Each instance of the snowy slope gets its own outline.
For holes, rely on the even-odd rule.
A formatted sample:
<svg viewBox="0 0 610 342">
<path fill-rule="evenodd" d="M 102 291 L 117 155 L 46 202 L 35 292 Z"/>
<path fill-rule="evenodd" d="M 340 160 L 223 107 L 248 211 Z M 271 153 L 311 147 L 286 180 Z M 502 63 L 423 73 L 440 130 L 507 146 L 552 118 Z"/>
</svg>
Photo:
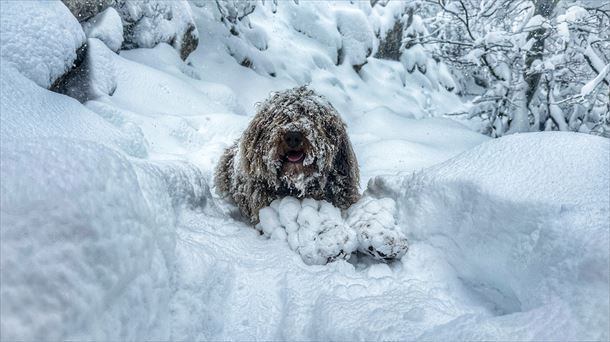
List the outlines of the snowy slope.
<svg viewBox="0 0 610 342">
<path fill-rule="evenodd" d="M 339 47 L 346 39 L 354 51 L 350 58 L 358 61 L 369 42 L 352 38 L 347 24 L 340 33 L 335 27 L 344 17 L 364 10 L 371 29 L 384 24 L 388 14 L 368 13 L 362 5 L 280 2 L 274 15 L 272 6 L 258 6 L 238 38 L 229 33 L 207 1 L 192 10 L 200 35 L 200 46 L 185 63 L 169 44 L 105 55 L 104 65 L 114 70 L 116 90 L 83 104 L 40 87 L 42 74 L 33 75 L 3 54 L 1 73 L 0 261 L 1 339 L 164 340 L 478 339 L 608 339 L 608 170 L 609 140 L 577 134 L 544 134 L 518 135 L 491 141 L 454 121 L 434 117 L 462 106 L 456 96 L 440 88 L 422 87 L 422 80 L 407 73 L 399 62 L 371 59 L 356 73 L 350 64 L 335 65 Z M 268 240 L 246 224 L 230 218 L 231 206 L 217 199 L 210 188 L 214 166 L 224 148 L 237 138 L 255 111 L 255 105 L 272 91 L 306 83 L 329 98 L 345 119 L 361 167 L 363 191 L 397 201 L 399 227 L 409 240 L 411 249 L 401 261 L 386 265 L 365 259 L 335 262 L 324 266 L 308 266 L 284 241 Z M 248 57 L 253 67 L 240 66 L 242 57 Z"/>
</svg>

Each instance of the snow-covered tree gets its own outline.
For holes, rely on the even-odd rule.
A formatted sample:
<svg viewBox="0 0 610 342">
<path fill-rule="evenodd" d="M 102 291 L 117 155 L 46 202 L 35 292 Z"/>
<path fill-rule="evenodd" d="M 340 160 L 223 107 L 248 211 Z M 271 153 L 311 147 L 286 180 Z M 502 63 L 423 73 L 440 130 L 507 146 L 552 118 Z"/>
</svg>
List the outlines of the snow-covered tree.
<svg viewBox="0 0 610 342">
<path fill-rule="evenodd" d="M 591 1 L 529 0 L 510 1 L 462 0 L 428 0 L 424 3 L 430 7 L 437 7 L 436 14 L 430 21 L 431 30 L 423 43 L 438 59 L 447 63 L 460 81 L 460 91 L 464 96 L 472 97 L 472 107 L 467 116 L 483 119 L 482 131 L 492 136 L 500 136 L 507 133 L 542 130 L 569 130 L 608 135 L 608 112 L 609 100 L 607 66 L 610 62 L 609 36 L 610 18 L 610 4 Z"/>
</svg>

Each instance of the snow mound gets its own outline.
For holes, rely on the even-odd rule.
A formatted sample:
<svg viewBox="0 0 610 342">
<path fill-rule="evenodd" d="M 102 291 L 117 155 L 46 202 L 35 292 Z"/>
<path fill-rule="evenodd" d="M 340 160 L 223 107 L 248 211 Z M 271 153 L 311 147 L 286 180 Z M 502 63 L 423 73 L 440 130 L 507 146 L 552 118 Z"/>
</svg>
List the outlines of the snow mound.
<svg viewBox="0 0 610 342">
<path fill-rule="evenodd" d="M 41 86 L 47 88 L 62 75 L 71 68 L 73 63 L 77 58 L 77 51 L 85 42 L 85 35 L 81 27 L 70 11 L 60 1 L 3 1 L 0 11 L 0 49 L 2 58 L 8 62 L 12 62 L 21 73 Z"/>
<path fill-rule="evenodd" d="M 287 240 L 290 248 L 300 254 L 304 262 L 309 265 L 324 264 L 340 259 L 348 260 L 354 252 L 358 251 L 369 255 L 378 260 L 388 261 L 402 257 L 408 249 L 405 236 L 398 228 L 394 217 L 396 208 L 393 199 L 375 199 L 368 197 L 363 198 L 349 209 L 346 220 L 344 220 L 340 209 L 325 201 L 318 201 L 311 199 L 299 200 L 293 197 L 286 197 L 272 202 L 270 206 L 263 208 L 259 211 L 260 222 L 256 227 L 265 235 L 273 239 Z"/>
<path fill-rule="evenodd" d="M 168 314 L 167 307 L 170 294 L 168 266 L 173 254 L 173 244 L 164 244 L 154 219 L 155 208 L 150 207 L 139 185 L 137 174 L 127 159 L 117 152 L 97 143 L 61 138 L 3 140 L 1 153 L 1 252 L 0 265 L 2 284 L 0 291 L 2 321 L 1 326 L 2 340 L 79 339 L 79 336 L 96 336 L 100 340 L 136 339 L 153 339 L 164 334 Z"/>
<path fill-rule="evenodd" d="M 533 133 L 509 136 L 485 143 L 442 164 L 415 175 L 374 178 L 369 184 L 368 194 L 393 197 L 399 205 L 399 224 L 407 229 L 414 242 L 427 241 L 439 249 L 474 297 L 487 305 L 496 316 L 458 319 L 443 328 L 425 335 L 426 339 L 607 339 L 607 326 L 609 314 L 609 226 L 610 188 L 608 176 L 610 147 L 607 139 L 573 133 Z M 538 327 L 515 331 L 513 323 L 534 321 L 540 323 Z"/>
<path fill-rule="evenodd" d="M 123 27 L 121 18 L 117 11 L 114 8 L 110 7 L 105 10 L 83 24 L 83 28 L 88 38 L 96 38 L 102 41 L 109 48 L 115 52 L 119 50 L 123 42 Z"/>
<path fill-rule="evenodd" d="M 124 135 L 116 128 L 97 114 L 86 108 L 72 98 L 48 91 L 38 86 L 33 82 L 25 77 L 9 64 L 2 63 L 0 70 L 1 74 L 0 83 L 2 90 L 0 98 L 2 106 L 2 115 L 0 115 L 0 135 L 1 139 L 22 139 L 52 137 L 59 137 L 95 141 L 110 147 L 114 147 L 132 156 L 140 157 L 147 151 L 142 151 L 143 137 L 135 135 Z"/>
</svg>

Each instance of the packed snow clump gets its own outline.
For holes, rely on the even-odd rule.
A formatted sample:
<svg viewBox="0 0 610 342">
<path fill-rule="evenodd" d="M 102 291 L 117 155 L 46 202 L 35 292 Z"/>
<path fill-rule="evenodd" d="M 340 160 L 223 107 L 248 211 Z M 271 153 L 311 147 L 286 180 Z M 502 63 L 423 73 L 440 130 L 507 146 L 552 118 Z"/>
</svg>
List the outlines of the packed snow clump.
<svg viewBox="0 0 610 342">
<path fill-rule="evenodd" d="M 361 200 L 353 205 L 348 209 L 346 222 L 348 226 L 355 230 L 358 235 L 358 251 L 378 259 L 387 261 L 401 257 L 407 252 L 408 248 L 407 242 L 404 235 L 400 230 L 396 222 L 396 202 L 390 198 L 384 198 L 378 199 L 368 196 L 364 196 Z"/>
<path fill-rule="evenodd" d="M 354 252 L 358 251 L 369 255 L 378 260 L 388 261 L 402 257 L 408 249 L 405 236 L 397 227 L 395 219 L 395 202 L 390 199 L 382 199 L 378 200 L 371 197 L 365 197 L 351 207 L 347 213 L 347 220 L 343 219 L 341 210 L 330 203 L 307 198 L 302 200 L 291 197 L 286 197 L 272 202 L 270 206 L 263 208 L 259 211 L 260 222 L 256 227 L 265 235 L 274 239 L 287 240 L 290 248 L 300 254 L 305 264 L 324 264 L 340 259 L 348 260 Z"/>
<path fill-rule="evenodd" d="M 85 35 L 77 20 L 67 8 L 59 1 L 3 1 L 0 7 L 0 45 L 1 57 L 7 62 L 12 62 L 19 71 L 42 87 L 47 88 L 62 75 L 73 67 L 73 63 L 77 58 L 77 51 L 85 42 Z"/>
<path fill-rule="evenodd" d="M 114 8 L 110 7 L 89 20 L 82 25 L 85 32 L 88 38 L 97 38 L 106 44 L 109 48 L 115 52 L 118 51 L 123 43 L 123 27 L 121 18 L 117 11 Z"/>
</svg>

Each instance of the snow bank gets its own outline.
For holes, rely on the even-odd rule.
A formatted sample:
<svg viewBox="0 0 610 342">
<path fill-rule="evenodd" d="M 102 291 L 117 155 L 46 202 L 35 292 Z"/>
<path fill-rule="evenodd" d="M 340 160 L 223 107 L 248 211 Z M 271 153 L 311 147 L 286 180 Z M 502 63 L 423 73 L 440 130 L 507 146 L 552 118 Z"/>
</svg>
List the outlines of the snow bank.
<svg viewBox="0 0 610 342">
<path fill-rule="evenodd" d="M 489 317 L 463 317 L 421 337 L 431 339 L 607 339 L 609 263 L 609 183 L 608 174 L 610 149 L 608 139 L 571 133 L 557 134 L 540 133 L 509 136 L 486 143 L 438 166 L 413 176 L 375 178 L 369 184 L 368 193 L 395 198 L 399 206 L 399 223 L 417 241 L 427 241 L 441 250 L 462 280 L 480 300 L 490 307 L 495 314 Z M 526 323 L 528 329 L 514 329 Z"/>
<path fill-rule="evenodd" d="M 19 71 L 42 87 L 48 88 L 58 78 L 71 68 L 77 57 L 76 51 L 85 43 L 85 35 L 78 22 L 67 8 L 59 1 L 3 1 L 1 8 L 0 23 L 0 49 L 2 58 L 7 62 L 12 62 Z"/>
<path fill-rule="evenodd" d="M 259 212 L 260 222 L 256 227 L 267 236 L 277 240 L 287 240 L 290 248 L 300 254 L 304 262 L 309 265 L 326 263 L 341 259 L 348 260 L 354 252 L 358 251 L 379 260 L 387 261 L 398 259 L 404 255 L 408 249 L 406 239 L 395 224 L 395 203 L 390 199 L 384 199 L 378 200 L 366 197 L 362 199 L 348 210 L 346 220 L 344 220 L 340 209 L 325 201 L 318 201 L 311 199 L 298 200 L 292 197 L 286 197 L 280 200 L 273 201 L 269 207 L 262 208 Z"/>
<path fill-rule="evenodd" d="M 40 87 L 22 75 L 10 64 L 2 63 L 0 166 L 1 170 L 0 225 L 1 333 L 1 340 L 84 339 L 109 340 L 166 340 L 170 335 L 170 308 L 177 220 L 182 209 L 204 212 L 214 211 L 206 178 L 199 169 L 186 162 L 154 162 L 138 159 L 146 156 L 147 145 L 141 131 L 127 112 L 114 108 L 107 99 L 88 103 L 86 107 L 69 97 L 54 93 Z"/>
<path fill-rule="evenodd" d="M 59 92 L 69 96 L 83 103 L 92 100 L 109 95 L 112 95 L 117 87 L 115 66 L 116 54 L 106 46 L 103 42 L 96 38 L 89 38 L 87 41 L 87 50 L 83 61 L 80 66 L 73 70 L 70 74 L 63 78 L 61 88 Z"/>
</svg>

